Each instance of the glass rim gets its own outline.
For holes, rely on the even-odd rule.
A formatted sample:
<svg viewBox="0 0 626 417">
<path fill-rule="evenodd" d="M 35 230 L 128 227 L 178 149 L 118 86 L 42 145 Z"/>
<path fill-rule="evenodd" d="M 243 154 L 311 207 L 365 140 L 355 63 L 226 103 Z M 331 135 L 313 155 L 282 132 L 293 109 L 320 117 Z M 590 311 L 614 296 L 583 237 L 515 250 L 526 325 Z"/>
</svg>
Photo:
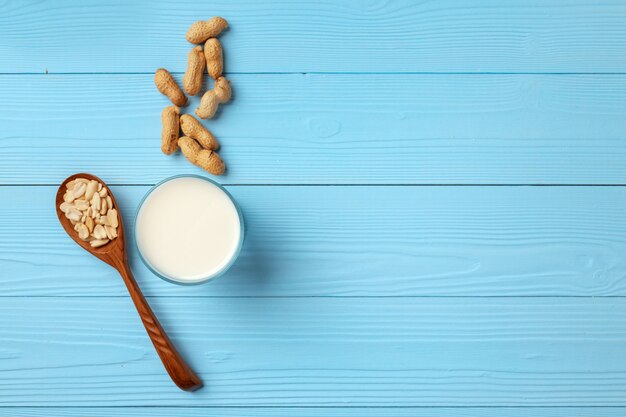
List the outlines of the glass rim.
<svg viewBox="0 0 626 417">
<path fill-rule="evenodd" d="M 142 198 L 137 208 L 134 218 L 133 224 L 134 230 L 133 229 L 134 246 L 143 264 L 154 274 L 165 281 L 178 285 L 187 286 L 199 285 L 205 283 L 221 276 L 229 270 L 239 256 L 243 245 L 245 232 L 244 220 L 241 209 L 236 201 L 226 188 L 214 180 L 204 176 L 196 174 L 178 174 L 164 179 L 159 182 L 150 188 Z M 171 277 L 166 276 L 160 272 L 147 261 L 144 257 L 139 246 L 137 238 L 137 222 L 142 206 L 151 193 L 160 186 L 166 183 L 179 178 L 197 178 L 208 182 L 216 186 L 225 193 L 229 200 L 233 203 L 238 215 L 240 227 L 240 234 L 238 243 L 236 249 L 228 263 L 223 266 L 220 270 L 206 277 L 190 282 L 179 281 Z"/>
</svg>

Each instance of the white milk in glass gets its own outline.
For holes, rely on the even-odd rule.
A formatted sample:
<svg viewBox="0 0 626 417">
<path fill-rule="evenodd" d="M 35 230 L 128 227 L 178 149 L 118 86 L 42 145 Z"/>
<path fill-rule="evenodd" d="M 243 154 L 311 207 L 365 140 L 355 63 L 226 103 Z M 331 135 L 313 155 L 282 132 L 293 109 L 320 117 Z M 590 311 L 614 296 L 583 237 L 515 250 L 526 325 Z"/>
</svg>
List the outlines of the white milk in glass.
<svg viewBox="0 0 626 417">
<path fill-rule="evenodd" d="M 238 210 L 232 200 L 221 188 L 206 180 L 196 177 L 179 177 L 165 182 L 154 189 L 145 199 L 138 212 L 135 231 L 138 248 L 144 260 L 154 271 L 168 279 L 183 283 L 196 283 L 217 275 L 229 266 L 238 253 L 242 236 L 242 225 Z"/>
</svg>

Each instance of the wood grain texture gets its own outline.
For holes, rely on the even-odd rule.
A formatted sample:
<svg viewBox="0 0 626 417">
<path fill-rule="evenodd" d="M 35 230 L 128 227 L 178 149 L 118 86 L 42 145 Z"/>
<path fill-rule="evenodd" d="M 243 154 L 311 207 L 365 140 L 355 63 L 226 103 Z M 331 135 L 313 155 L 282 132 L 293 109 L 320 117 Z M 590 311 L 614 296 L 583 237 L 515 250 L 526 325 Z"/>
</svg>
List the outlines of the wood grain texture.
<svg viewBox="0 0 626 417">
<path fill-rule="evenodd" d="M 233 76 L 234 101 L 222 107 L 218 118 L 204 123 L 224 145 L 220 152 L 228 167 L 227 175 L 219 180 L 228 184 L 391 184 L 626 184 L 626 75 L 266 75 Z M 0 75 L 0 96 L 11 98 L 0 102 L 0 184 L 57 184 L 72 172 L 96 172 L 113 184 L 153 184 L 168 176 L 183 173 L 203 173 L 179 155 L 167 157 L 160 152 L 161 110 L 170 103 L 155 90 L 151 75 Z M 196 96 L 185 112 L 192 112 L 199 102 Z"/>
<path fill-rule="evenodd" d="M 0 9 L 0 72 L 150 72 L 160 67 L 184 72 L 186 52 L 189 46 L 184 37 L 188 25 L 197 20 L 220 14 L 230 20 L 230 28 L 222 37 L 226 54 L 226 72 L 324 72 L 331 71 L 364 72 L 623 72 L 626 62 L 626 6 L 623 1 L 605 0 L 590 2 L 563 0 L 546 3 L 540 0 L 527 0 L 505 3 L 482 0 L 469 2 L 462 0 L 430 1 L 336 1 L 298 2 L 241 0 L 224 2 L 186 1 L 104 1 L 90 4 L 77 0 L 62 2 L 2 2 Z"/>
<path fill-rule="evenodd" d="M 22 298 L 4 297 L 0 306 L 0 371 L 2 375 L 0 403 L 4 406 L 107 406 L 113 402 L 118 406 L 258 406 L 262 405 L 299 406 L 532 406 L 626 406 L 626 298 L 587 298 L 565 299 L 539 298 L 509 299 L 391 298 L 242 298 L 212 299 L 171 297 L 150 299 L 165 328 L 207 385 L 193 395 L 174 389 L 136 318 L 129 298 Z"/>
<path fill-rule="evenodd" d="M 484 407 L 448 407 L 434 408 L 430 407 L 420 408 L 412 407 L 408 408 L 388 407 L 305 407 L 270 408 L 240 407 L 235 408 L 227 407 L 151 407 L 147 408 L 127 407 L 113 407 L 91 408 L 84 407 L 62 408 L 48 408 L 23 407 L 19 408 L 0 408 L 0 417 L 60 417 L 64 416 L 73 417 L 159 417 L 204 417 L 211 415 L 226 417 L 316 417 L 330 416 L 337 417 L 504 417 L 623 417 L 626 409 L 619 407 L 576 407 L 554 408 L 534 407 L 530 408 Z"/>
<path fill-rule="evenodd" d="M 603 296 L 626 295 L 626 210 L 626 187 L 328 187 L 230 186 L 229 190 L 242 207 L 248 232 L 241 257 L 225 276 L 202 286 L 190 288 L 169 284 L 152 275 L 139 260 L 132 242 L 134 214 L 140 200 L 150 187 L 113 187 L 128 233 L 131 265 L 144 292 L 150 295 L 184 295 L 197 297 L 272 296 Z M 0 187 L 0 201 L 11 201 L 0 213 L 0 294 L 7 296 L 69 295 L 74 296 L 110 295 L 126 296 L 124 286 L 114 270 L 91 257 L 69 239 L 58 224 L 53 207 L 55 187 Z"/>
<path fill-rule="evenodd" d="M 296 2 L 237 0 L 219 3 L 198 1 L 0 2 L 0 346 L 0 416 L 239 416 L 612 417 L 626 414 L 626 187 L 445 187 L 380 185 L 523 184 L 626 185 L 626 5 L 623 1 L 521 0 L 507 5 L 489 0 Z M 220 14 L 231 20 L 231 27 L 223 36 L 226 75 L 233 80 L 235 98 L 207 125 L 222 142 L 229 173 L 223 180 L 243 207 L 249 232 L 242 256 L 227 276 L 202 287 L 186 288 L 162 282 L 142 267 L 131 241 L 130 261 L 156 313 L 178 347 L 207 384 L 193 395 L 175 390 L 158 360 L 115 270 L 86 255 L 66 237 L 54 218 L 54 186 L 71 173 L 85 170 L 102 176 L 110 184 L 152 184 L 170 175 L 198 171 L 180 156 L 166 157 L 159 152 L 160 112 L 168 103 L 152 86 L 153 70 L 166 66 L 180 82 L 190 46 L 183 35 L 191 21 Z M 135 207 L 148 186 L 114 187 L 130 237 Z"/>
</svg>

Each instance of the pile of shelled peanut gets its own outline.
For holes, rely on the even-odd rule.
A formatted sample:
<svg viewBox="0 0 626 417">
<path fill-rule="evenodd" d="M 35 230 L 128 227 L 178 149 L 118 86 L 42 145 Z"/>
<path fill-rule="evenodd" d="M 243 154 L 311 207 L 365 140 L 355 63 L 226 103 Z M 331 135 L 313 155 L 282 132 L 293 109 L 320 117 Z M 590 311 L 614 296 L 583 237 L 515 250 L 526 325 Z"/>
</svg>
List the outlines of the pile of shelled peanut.
<svg viewBox="0 0 626 417">
<path fill-rule="evenodd" d="M 63 196 L 63 203 L 58 207 L 70 221 L 81 240 L 89 242 L 92 247 L 99 247 L 118 237 L 119 214 L 114 206 L 112 198 L 109 194 L 108 188 L 98 181 L 85 178 L 76 178 L 66 184 L 66 191 Z"/>
</svg>

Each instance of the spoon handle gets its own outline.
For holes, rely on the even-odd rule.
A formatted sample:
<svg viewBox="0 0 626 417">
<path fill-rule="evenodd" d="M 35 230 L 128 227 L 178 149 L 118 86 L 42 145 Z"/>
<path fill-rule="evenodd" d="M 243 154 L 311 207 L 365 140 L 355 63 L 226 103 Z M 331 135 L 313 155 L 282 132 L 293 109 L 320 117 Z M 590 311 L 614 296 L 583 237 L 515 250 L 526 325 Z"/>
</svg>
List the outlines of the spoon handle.
<svg viewBox="0 0 626 417">
<path fill-rule="evenodd" d="M 187 391 L 193 391 L 199 388 L 203 385 L 201 380 L 188 365 L 177 351 L 173 344 L 160 324 L 143 295 L 128 265 L 125 258 L 117 266 L 130 294 L 147 332 L 166 370 L 175 384 L 181 389 Z"/>
</svg>

